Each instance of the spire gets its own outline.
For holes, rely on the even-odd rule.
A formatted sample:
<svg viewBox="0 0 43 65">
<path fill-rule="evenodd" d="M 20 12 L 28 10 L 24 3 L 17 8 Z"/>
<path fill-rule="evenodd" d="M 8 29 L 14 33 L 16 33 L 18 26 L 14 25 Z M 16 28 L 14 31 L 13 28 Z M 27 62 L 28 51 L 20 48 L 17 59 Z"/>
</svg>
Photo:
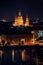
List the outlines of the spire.
<svg viewBox="0 0 43 65">
<path fill-rule="evenodd" d="M 27 15 L 26 18 L 26 22 L 29 22 L 29 19 Z"/>
<path fill-rule="evenodd" d="M 26 17 L 26 21 L 25 26 L 29 26 L 29 19 L 27 15 Z"/>
<path fill-rule="evenodd" d="M 21 11 L 20 12 L 19 10 L 18 15 L 21 16 Z"/>
</svg>

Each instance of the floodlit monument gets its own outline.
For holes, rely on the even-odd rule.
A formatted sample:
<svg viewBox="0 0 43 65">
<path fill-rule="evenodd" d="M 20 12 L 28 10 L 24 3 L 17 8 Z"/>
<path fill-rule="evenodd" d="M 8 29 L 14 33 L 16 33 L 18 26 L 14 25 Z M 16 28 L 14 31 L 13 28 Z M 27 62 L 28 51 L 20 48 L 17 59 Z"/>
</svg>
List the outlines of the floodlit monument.
<svg viewBox="0 0 43 65">
<path fill-rule="evenodd" d="M 24 24 L 24 20 L 21 14 L 21 12 L 18 12 L 18 16 L 16 17 L 15 18 L 13 24 L 13 26 L 29 26 L 29 19 L 27 15 L 26 20 Z"/>
<path fill-rule="evenodd" d="M 29 26 L 29 19 L 27 15 L 26 18 L 25 26 Z"/>
</svg>

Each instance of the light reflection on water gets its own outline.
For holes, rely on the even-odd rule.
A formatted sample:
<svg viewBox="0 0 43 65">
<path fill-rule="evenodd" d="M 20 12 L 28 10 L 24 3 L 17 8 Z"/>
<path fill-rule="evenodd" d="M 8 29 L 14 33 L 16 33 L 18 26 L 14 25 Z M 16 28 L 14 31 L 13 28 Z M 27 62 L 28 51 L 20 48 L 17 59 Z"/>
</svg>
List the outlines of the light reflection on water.
<svg viewBox="0 0 43 65">
<path fill-rule="evenodd" d="M 19 51 L 16 50 L 15 52 L 14 48 L 12 51 L 6 51 L 0 50 L 0 57 L 1 59 L 5 57 L 6 60 L 8 56 L 10 59 L 9 54 L 11 55 L 11 59 L 14 63 L 15 60 L 15 56 L 16 58 L 18 55 L 18 59 L 22 59 L 22 61 L 25 61 L 27 56 L 26 55 L 26 50 L 17 50 Z"/>
<path fill-rule="evenodd" d="M 25 50 L 16 50 L 12 49 L 14 50 L 9 51 L 11 50 L 7 51 L 4 51 L 0 50 L 0 63 L 3 62 L 7 63 L 8 62 L 17 62 L 22 60 L 23 61 L 29 61 L 30 59 L 30 54 L 29 56 L 30 52 L 24 49 Z M 36 59 L 35 62 L 37 59 L 36 57 Z"/>
<path fill-rule="evenodd" d="M 15 61 L 15 56 L 17 58 L 17 56 L 18 56 L 18 59 L 22 59 L 22 61 L 25 61 L 26 60 L 26 50 L 19 50 L 19 51 L 16 50 L 16 51 L 12 50 L 12 60 L 14 62 Z M 16 56 L 16 55 L 18 55 Z"/>
<path fill-rule="evenodd" d="M 0 51 L 0 65 L 2 61 L 2 59 L 3 51 L 1 49 Z"/>
<path fill-rule="evenodd" d="M 4 51 L 0 50 L 0 57 L 2 57 L 3 52 Z"/>
<path fill-rule="evenodd" d="M 14 63 L 14 50 L 12 50 L 12 60 Z"/>
<path fill-rule="evenodd" d="M 22 60 L 25 61 L 26 61 L 26 50 L 23 50 L 22 53 Z"/>
</svg>

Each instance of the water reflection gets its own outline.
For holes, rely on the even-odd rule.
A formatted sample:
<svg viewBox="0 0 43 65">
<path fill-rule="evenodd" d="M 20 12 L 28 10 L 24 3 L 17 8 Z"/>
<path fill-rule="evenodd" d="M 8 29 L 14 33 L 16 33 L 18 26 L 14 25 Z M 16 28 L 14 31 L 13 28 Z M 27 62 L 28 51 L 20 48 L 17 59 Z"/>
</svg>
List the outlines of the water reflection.
<svg viewBox="0 0 43 65">
<path fill-rule="evenodd" d="M 28 60 L 28 56 L 30 56 L 26 54 L 26 50 L 23 50 L 22 53 L 22 61 L 27 61 Z"/>
<path fill-rule="evenodd" d="M 12 60 L 14 63 L 14 50 L 12 50 Z"/>
<path fill-rule="evenodd" d="M 1 49 L 0 52 L 0 57 L 2 58 L 3 51 Z"/>
<path fill-rule="evenodd" d="M 29 49 L 25 49 L 19 50 L 21 49 L 17 50 L 13 50 L 15 49 L 10 50 L 6 49 L 8 50 L 0 50 L 0 64 L 1 65 L 1 63 L 5 63 L 3 64 L 10 63 L 16 63 L 25 62 L 30 64 L 35 63 L 37 65 L 39 64 L 39 61 L 36 53 L 34 47 L 33 49 L 31 48 Z"/>
<path fill-rule="evenodd" d="M 0 50 L 0 65 L 1 65 L 2 59 L 3 52 L 4 51 Z"/>
<path fill-rule="evenodd" d="M 4 59 L 4 63 L 6 61 L 7 63 L 8 60 L 14 62 L 22 61 L 26 61 L 29 57 L 26 53 L 26 50 L 14 50 L 14 49 L 10 51 L 8 50 L 9 51 L 0 50 L 0 60 L 1 58 L 3 62 Z"/>
</svg>

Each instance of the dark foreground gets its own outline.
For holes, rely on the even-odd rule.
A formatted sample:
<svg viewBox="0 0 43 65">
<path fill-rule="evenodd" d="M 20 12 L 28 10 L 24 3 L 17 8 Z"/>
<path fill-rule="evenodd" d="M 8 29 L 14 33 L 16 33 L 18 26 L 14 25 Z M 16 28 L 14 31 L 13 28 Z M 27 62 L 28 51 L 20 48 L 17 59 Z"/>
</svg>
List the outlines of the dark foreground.
<svg viewBox="0 0 43 65">
<path fill-rule="evenodd" d="M 43 46 L 35 45 L 33 46 L 21 46 L 9 47 L 11 46 L 0 47 L 0 51 L 1 51 L 2 51 L 2 55 L 1 52 L 0 53 L 0 65 L 43 65 Z M 24 57 L 22 53 L 24 52 Z M 22 58 L 23 57 L 25 58 Z"/>
</svg>

